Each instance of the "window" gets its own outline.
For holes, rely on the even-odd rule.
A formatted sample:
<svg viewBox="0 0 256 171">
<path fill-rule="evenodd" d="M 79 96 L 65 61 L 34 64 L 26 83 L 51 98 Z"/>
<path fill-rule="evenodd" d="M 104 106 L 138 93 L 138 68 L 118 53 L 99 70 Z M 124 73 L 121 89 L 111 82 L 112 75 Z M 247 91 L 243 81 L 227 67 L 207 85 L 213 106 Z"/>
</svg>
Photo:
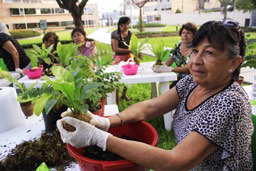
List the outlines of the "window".
<svg viewBox="0 0 256 171">
<path fill-rule="evenodd" d="M 47 22 L 47 27 L 57 27 L 61 24 L 59 22 Z"/>
<path fill-rule="evenodd" d="M 25 10 L 25 14 L 36 14 L 36 12 L 35 8 L 26 8 Z"/>
<path fill-rule="evenodd" d="M 17 24 L 13 24 L 15 29 L 26 29 L 26 27 L 25 23 L 17 23 L 19 24 L 15 23 Z M 27 23 L 27 27 L 31 29 L 34 28 L 38 28 L 38 23 Z"/>
<path fill-rule="evenodd" d="M 55 13 L 58 14 L 63 14 L 64 13 L 64 9 L 60 8 L 55 8 Z"/>
<path fill-rule="evenodd" d="M 209 2 L 211 0 L 204 0 L 204 2 Z"/>
<path fill-rule="evenodd" d="M 41 13 L 42 14 L 51 14 L 51 9 L 49 8 L 42 8 L 40 9 Z"/>
<path fill-rule="evenodd" d="M 10 11 L 11 15 L 20 15 L 19 9 L 17 8 L 10 8 Z"/>
</svg>

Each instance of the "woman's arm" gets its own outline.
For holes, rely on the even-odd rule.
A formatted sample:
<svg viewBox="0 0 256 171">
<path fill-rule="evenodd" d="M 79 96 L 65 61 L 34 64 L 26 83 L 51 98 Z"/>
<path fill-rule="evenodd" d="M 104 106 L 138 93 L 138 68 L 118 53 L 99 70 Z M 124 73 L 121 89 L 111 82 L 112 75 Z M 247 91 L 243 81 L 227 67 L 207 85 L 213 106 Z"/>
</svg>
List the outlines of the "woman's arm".
<svg viewBox="0 0 256 171">
<path fill-rule="evenodd" d="M 129 107 L 120 113 L 119 114 L 120 118 L 116 115 L 114 115 L 109 118 L 110 120 L 110 127 L 112 127 L 119 126 L 121 121 L 120 120 L 121 117 L 123 123 L 130 123 L 148 119 L 163 115 L 164 114 L 176 108 L 177 104 L 178 106 L 179 98 L 175 88 L 172 88 L 167 92 L 155 98 L 141 102 L 135 104 Z"/>
<path fill-rule="evenodd" d="M 196 132 L 191 132 L 186 138 L 175 147 L 171 150 L 165 150 L 148 145 L 143 143 L 121 139 L 114 136 L 109 136 L 107 140 L 107 149 L 133 162 L 146 167 L 153 169 L 157 171 L 177 171 L 188 170 L 199 164 L 202 161 L 218 147 L 211 143 L 208 139 Z"/>
<path fill-rule="evenodd" d="M 184 65 L 186 66 L 183 66 L 175 68 L 172 69 L 173 72 L 182 73 L 189 73 L 189 69 L 188 65 Z"/>
<path fill-rule="evenodd" d="M 118 40 L 114 39 L 111 39 L 111 41 L 112 47 L 114 52 L 121 53 L 131 53 L 131 50 L 127 49 L 119 48 L 118 45 Z"/>
<path fill-rule="evenodd" d="M 173 62 L 173 61 L 169 56 L 166 61 L 165 60 L 165 64 L 168 66 L 171 66 Z"/>
<path fill-rule="evenodd" d="M 11 54 L 14 61 L 15 69 L 18 68 L 19 68 L 19 54 L 17 50 L 11 41 L 6 41 L 3 45 L 3 49 L 4 49 L 9 53 Z"/>
</svg>

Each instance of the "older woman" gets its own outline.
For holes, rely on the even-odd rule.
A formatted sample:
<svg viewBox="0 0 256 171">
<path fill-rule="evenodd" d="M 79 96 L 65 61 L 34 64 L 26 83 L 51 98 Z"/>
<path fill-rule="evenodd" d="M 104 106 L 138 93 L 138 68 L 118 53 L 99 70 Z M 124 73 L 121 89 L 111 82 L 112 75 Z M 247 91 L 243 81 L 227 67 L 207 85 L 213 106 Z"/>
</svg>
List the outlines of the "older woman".
<svg viewBox="0 0 256 171">
<path fill-rule="evenodd" d="M 93 116 L 93 122 L 96 123 L 97 128 L 87 123 L 68 117 L 63 119 L 78 129 L 72 133 L 66 131 L 62 126 L 60 121 L 57 122 L 63 141 L 77 147 L 81 147 L 95 144 L 105 150 L 106 149 L 140 165 L 160 171 L 181 170 L 210 170 L 214 171 L 227 170 L 252 170 L 251 137 L 253 130 L 251 119 L 251 109 L 248 97 L 242 87 L 235 81 L 239 74 L 240 67 L 245 51 L 244 37 L 243 33 L 236 23 L 232 21 L 210 21 L 202 25 L 192 41 L 192 52 L 189 64 L 189 69 L 191 74 L 180 80 L 175 87 L 171 89 L 166 93 L 158 97 L 131 106 L 117 115 L 114 115 L 109 118 L 102 118 L 98 116 Z M 165 150 L 154 147 L 138 142 L 121 139 L 110 134 L 104 131 L 110 127 L 160 116 L 176 107 L 174 118 L 173 128 L 178 145 L 171 150 Z"/>
<path fill-rule="evenodd" d="M 74 28 L 71 34 L 71 37 L 74 43 L 77 44 L 83 44 L 79 47 L 78 48 L 78 54 L 80 54 L 89 58 L 91 56 L 95 56 L 95 55 L 97 52 L 96 48 L 95 43 L 96 42 L 87 40 L 85 31 L 83 29 L 79 28 L 75 28 L 75 30 Z"/>
<path fill-rule="evenodd" d="M 181 42 L 178 43 L 171 51 L 169 57 L 166 61 L 165 63 L 167 66 L 171 66 L 174 62 L 176 66 L 176 67 L 172 69 L 172 71 L 178 73 L 178 80 L 179 80 L 189 74 L 189 68 L 187 65 L 189 60 L 189 56 L 191 53 L 191 51 L 190 44 L 197 30 L 197 28 L 195 24 L 189 22 L 184 24 L 183 24 L 179 31 L 179 35 L 181 38 Z M 173 87 L 178 82 L 176 81 L 172 83 L 170 87 Z"/>
</svg>

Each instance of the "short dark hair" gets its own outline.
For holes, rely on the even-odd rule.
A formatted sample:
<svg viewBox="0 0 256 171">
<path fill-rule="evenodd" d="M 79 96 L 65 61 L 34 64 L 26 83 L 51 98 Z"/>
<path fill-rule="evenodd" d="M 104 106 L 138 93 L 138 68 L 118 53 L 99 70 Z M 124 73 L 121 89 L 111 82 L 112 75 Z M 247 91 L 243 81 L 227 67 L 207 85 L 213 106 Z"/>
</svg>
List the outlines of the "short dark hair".
<svg viewBox="0 0 256 171">
<path fill-rule="evenodd" d="M 240 55 L 243 59 L 245 52 L 246 47 L 244 33 L 239 26 L 237 22 L 232 21 L 228 21 L 230 22 L 223 20 L 225 21 L 209 21 L 203 24 L 196 33 L 192 41 L 191 46 L 192 47 L 196 47 L 205 37 L 218 51 L 219 49 L 222 53 L 223 51 L 228 50 L 230 60 L 231 59 L 233 59 L 236 55 Z M 241 64 L 240 64 L 233 74 L 233 79 L 236 80 L 239 78 Z"/>
<path fill-rule="evenodd" d="M 57 44 L 59 41 L 59 39 L 56 33 L 54 32 L 47 32 L 44 36 L 42 40 L 43 43 L 49 39 L 50 37 L 54 37 L 54 44 L 53 49 L 56 50 Z"/>
<path fill-rule="evenodd" d="M 80 32 L 85 38 L 86 40 L 86 32 L 82 29 L 78 27 L 76 28 L 74 28 L 71 33 L 71 39 L 75 33 L 76 32 Z"/>
<path fill-rule="evenodd" d="M 183 24 L 179 31 L 179 36 L 181 36 L 183 30 L 185 29 L 192 32 L 193 35 L 195 35 L 195 34 L 197 30 L 197 29 L 196 25 L 190 22 Z"/>
</svg>

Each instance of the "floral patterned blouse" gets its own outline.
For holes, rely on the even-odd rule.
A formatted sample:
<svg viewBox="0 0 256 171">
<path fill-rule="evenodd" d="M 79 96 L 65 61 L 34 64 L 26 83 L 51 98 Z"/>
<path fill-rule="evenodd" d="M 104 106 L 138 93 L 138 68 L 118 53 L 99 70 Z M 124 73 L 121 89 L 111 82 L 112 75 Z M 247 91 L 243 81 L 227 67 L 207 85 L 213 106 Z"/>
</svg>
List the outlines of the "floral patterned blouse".
<svg viewBox="0 0 256 171">
<path fill-rule="evenodd" d="M 227 171 L 231 170 L 236 171 L 252 171 L 251 137 L 253 132 L 253 127 L 251 119 L 251 115 L 252 113 L 250 104 L 246 93 L 238 83 L 233 81 L 226 87 L 219 92 L 205 100 L 192 110 L 187 110 L 187 99 L 192 90 L 198 85 L 193 82 L 192 76 L 188 75 L 176 84 L 176 88 L 180 101 L 173 117 L 174 117 L 173 127 L 177 143 L 181 142 L 192 130 L 200 134 L 217 146 L 217 149 L 198 165 L 191 170 L 202 171 Z"/>
<path fill-rule="evenodd" d="M 185 57 L 181 54 L 180 49 L 181 45 L 181 41 L 180 43 L 176 44 L 174 48 L 170 51 L 169 58 L 173 59 L 171 60 L 176 64 L 176 68 L 177 67 L 185 66 L 188 63 L 189 57 Z M 178 73 L 178 80 L 182 78 L 183 78 L 189 74 L 183 73 Z"/>
</svg>

